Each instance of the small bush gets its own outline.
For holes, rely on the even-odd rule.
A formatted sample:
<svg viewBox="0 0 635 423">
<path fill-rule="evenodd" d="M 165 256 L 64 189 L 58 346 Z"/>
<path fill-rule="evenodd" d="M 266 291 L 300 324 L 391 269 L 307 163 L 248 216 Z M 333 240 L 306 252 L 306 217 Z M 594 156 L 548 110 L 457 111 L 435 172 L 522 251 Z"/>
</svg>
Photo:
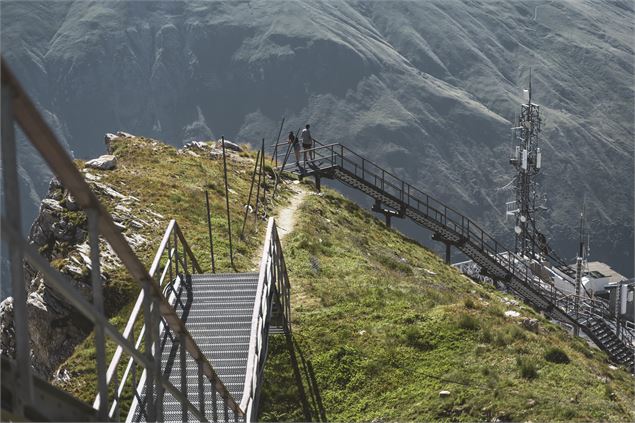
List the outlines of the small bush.
<svg viewBox="0 0 635 423">
<path fill-rule="evenodd" d="M 421 332 L 417 327 L 413 326 L 408 326 L 404 331 L 403 335 L 403 339 L 406 345 L 411 347 L 420 351 L 428 351 L 434 349 L 434 344 L 429 341 L 424 333 Z"/>
<path fill-rule="evenodd" d="M 551 347 L 545 352 L 544 356 L 545 360 L 554 363 L 563 364 L 567 364 L 571 361 L 568 356 L 562 349 L 555 347 Z"/>
<path fill-rule="evenodd" d="M 476 308 L 476 305 L 472 299 L 473 298 L 468 297 L 466 298 L 465 298 L 463 302 L 465 307 L 469 309 L 473 309 Z"/>
<path fill-rule="evenodd" d="M 521 377 L 527 379 L 534 379 L 538 376 L 537 369 L 535 362 L 531 359 L 527 357 L 517 357 L 517 364 L 519 368 Z"/>
<path fill-rule="evenodd" d="M 479 324 L 477 320 L 472 316 L 468 314 L 462 313 L 459 317 L 458 319 L 457 326 L 462 329 L 475 331 L 474 330 L 479 330 Z"/>
</svg>

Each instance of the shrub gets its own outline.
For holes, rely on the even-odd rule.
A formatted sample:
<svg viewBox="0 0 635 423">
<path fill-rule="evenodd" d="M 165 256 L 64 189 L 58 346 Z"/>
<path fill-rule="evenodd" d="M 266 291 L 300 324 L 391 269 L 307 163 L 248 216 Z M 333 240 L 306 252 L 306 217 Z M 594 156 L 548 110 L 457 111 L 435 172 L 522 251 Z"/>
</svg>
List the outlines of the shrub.
<svg viewBox="0 0 635 423">
<path fill-rule="evenodd" d="M 426 335 L 419 330 L 416 326 L 409 326 L 404 330 L 403 337 L 405 344 L 411 347 L 421 351 L 428 351 L 433 349 L 434 345 L 427 339 Z"/>
<path fill-rule="evenodd" d="M 517 357 L 517 364 L 519 368 L 521 377 L 528 379 L 534 379 L 538 376 L 537 369 L 535 362 L 531 359 L 527 357 Z"/>
<path fill-rule="evenodd" d="M 469 330 L 475 330 L 479 329 L 479 324 L 477 320 L 472 316 L 468 314 L 464 313 L 463 313 L 461 314 L 460 314 L 458 319 L 457 326 L 462 329 Z"/>
<path fill-rule="evenodd" d="M 473 309 L 477 307 L 472 299 L 473 298 L 468 297 L 464 299 L 464 306 L 469 309 Z"/>
<path fill-rule="evenodd" d="M 565 364 L 569 364 L 570 360 L 568 356 L 562 349 L 555 347 L 551 347 L 545 352 L 544 357 L 547 361 L 554 363 Z"/>
</svg>

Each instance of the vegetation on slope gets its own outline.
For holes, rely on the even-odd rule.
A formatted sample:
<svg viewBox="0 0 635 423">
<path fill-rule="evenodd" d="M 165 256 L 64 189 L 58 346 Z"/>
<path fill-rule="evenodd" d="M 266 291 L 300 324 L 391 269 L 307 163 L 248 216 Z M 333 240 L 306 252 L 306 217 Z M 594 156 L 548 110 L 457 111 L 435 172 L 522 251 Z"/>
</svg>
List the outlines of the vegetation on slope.
<svg viewBox="0 0 635 423">
<path fill-rule="evenodd" d="M 625 371 L 609 367 L 605 354 L 568 334 L 510 296 L 474 282 L 443 263 L 435 254 L 386 227 L 367 212 L 327 189 L 324 195 L 310 195 L 300 209 L 296 230 L 285 239 L 284 251 L 292 285 L 292 314 L 293 336 L 305 398 L 300 395 L 284 336 L 272 336 L 260 412 L 262 421 L 305 421 L 304 405 L 314 419 L 338 421 L 487 420 L 528 420 L 633 421 L 633 377 Z M 518 317 L 506 317 L 505 311 L 517 311 Z M 440 396 L 442 390 L 450 391 L 448 396 Z"/>
<path fill-rule="evenodd" d="M 99 183 L 108 185 L 124 195 L 139 199 L 126 205 L 132 209 L 131 214 L 141 220 L 159 217 L 160 223 L 139 228 L 129 226 L 123 231 L 126 236 L 138 235 L 147 240 L 134 250 L 143 262 L 149 268 L 170 219 L 176 219 L 203 271 L 210 271 L 211 267 L 204 191 L 208 189 L 210 196 L 216 271 L 231 272 L 229 257 L 222 158 L 211 159 L 210 149 L 181 151 L 171 146 L 141 137 L 117 139 L 110 144 L 118 163 L 116 170 L 103 171 L 88 168 L 89 173 L 100 178 Z M 253 213 L 249 215 L 244 242 L 238 238 L 243 221 L 244 205 L 247 201 L 256 154 L 250 152 L 228 153 L 227 165 L 235 268 L 239 271 L 251 271 L 255 269 L 254 259 L 260 252 L 266 227 L 260 216 L 256 226 Z M 59 376 L 54 382 L 71 394 L 91 404 L 96 394 L 96 380 L 94 340 L 92 334 L 75 348 L 73 355 L 60 367 Z M 130 277 L 125 268 L 121 267 L 109 273 L 109 281 L 106 287 L 106 303 L 111 322 L 123 330 L 139 291 L 139 287 Z M 118 199 L 100 194 L 100 199 L 111 213 L 117 213 Z M 279 206 L 285 204 L 288 193 L 282 186 L 278 191 L 276 201 Z M 109 342 L 107 354 L 109 360 L 116 347 L 114 343 Z M 269 190 L 273 184 L 270 178 L 271 169 L 265 165 Z M 136 333 L 138 334 L 143 319 L 139 318 Z M 255 186 L 251 205 L 255 202 Z M 125 366 L 121 365 L 120 376 Z"/>
</svg>

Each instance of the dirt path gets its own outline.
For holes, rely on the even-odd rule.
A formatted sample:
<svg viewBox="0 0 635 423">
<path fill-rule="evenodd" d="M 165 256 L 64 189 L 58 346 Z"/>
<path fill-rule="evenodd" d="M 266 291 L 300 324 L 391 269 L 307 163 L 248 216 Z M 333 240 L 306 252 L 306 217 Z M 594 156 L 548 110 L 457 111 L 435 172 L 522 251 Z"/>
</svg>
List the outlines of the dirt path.
<svg viewBox="0 0 635 423">
<path fill-rule="evenodd" d="M 281 209 L 275 217 L 276 224 L 280 240 L 283 241 L 287 234 L 291 233 L 295 227 L 297 212 L 298 208 L 299 208 L 308 192 L 305 187 L 300 184 L 294 184 L 291 188 L 293 195 L 289 203 L 285 208 Z M 258 266 L 260 265 L 261 255 L 260 256 L 261 249 L 258 254 L 253 260 L 253 264 L 254 266 L 253 271 L 258 271 Z"/>
<path fill-rule="evenodd" d="M 278 230 L 278 234 L 281 240 L 283 240 L 287 234 L 293 231 L 296 221 L 296 214 L 298 209 L 304 200 L 307 193 L 306 189 L 301 184 L 297 184 L 292 187 L 294 194 L 288 206 L 281 210 L 276 218 L 276 225 Z"/>
</svg>

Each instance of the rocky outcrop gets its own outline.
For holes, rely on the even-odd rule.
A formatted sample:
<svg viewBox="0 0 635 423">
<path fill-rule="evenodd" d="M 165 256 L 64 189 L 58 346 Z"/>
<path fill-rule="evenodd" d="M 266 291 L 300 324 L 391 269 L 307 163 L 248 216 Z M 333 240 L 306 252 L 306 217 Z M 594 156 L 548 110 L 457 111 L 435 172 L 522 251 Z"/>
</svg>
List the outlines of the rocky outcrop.
<svg viewBox="0 0 635 423">
<path fill-rule="evenodd" d="M 103 170 L 111 170 L 115 168 L 117 164 L 116 156 L 112 155 L 103 155 L 98 158 L 89 161 L 85 163 L 87 167 L 92 168 Z"/>
<path fill-rule="evenodd" d="M 90 248 L 88 244 L 87 222 L 84 214 L 70 193 L 54 178 L 50 183 L 46 197 L 42 200 L 38 214 L 29 232 L 28 240 L 87 300 L 92 301 Z M 92 329 L 92 324 L 47 283 L 39 272 L 25 264 L 25 284 L 27 292 L 27 313 L 33 370 L 43 378 L 50 379 L 55 371 L 72 353 L 74 348 Z M 124 195 L 102 181 L 100 176 L 84 168 L 83 175 L 95 193 L 102 199 L 108 198 L 117 201 L 116 209 L 111 213 L 115 222 L 121 229 L 133 249 L 144 246 L 148 241 L 137 232 L 126 233 L 128 228 L 137 229 L 156 224 L 161 216 L 148 212 L 146 217 L 134 216 L 132 209 L 139 199 Z M 15 337 L 13 323 L 13 298 L 9 297 L 0 304 L 0 353 L 11 357 L 15 355 Z M 100 263 L 102 280 L 107 292 L 110 281 L 109 273 L 122 264 L 106 242 L 101 241 L 100 246 Z"/>
</svg>

